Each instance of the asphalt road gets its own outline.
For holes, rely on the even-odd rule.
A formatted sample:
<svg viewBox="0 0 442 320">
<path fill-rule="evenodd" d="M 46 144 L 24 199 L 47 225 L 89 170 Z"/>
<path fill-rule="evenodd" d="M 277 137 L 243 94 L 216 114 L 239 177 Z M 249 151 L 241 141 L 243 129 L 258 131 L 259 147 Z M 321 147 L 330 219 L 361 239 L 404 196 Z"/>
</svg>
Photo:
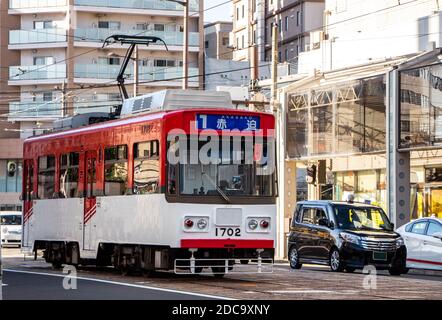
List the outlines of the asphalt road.
<svg viewBox="0 0 442 320">
<path fill-rule="evenodd" d="M 330 272 L 328 267 L 305 265 L 299 270 L 291 270 L 287 263 L 276 264 L 272 273 L 258 274 L 249 273 L 239 274 L 228 274 L 222 279 L 217 279 L 210 274 L 202 275 L 178 275 L 171 272 L 158 272 L 148 277 L 139 275 L 122 275 L 111 268 L 80 267 L 77 271 L 79 278 L 76 290 L 64 290 L 62 285 L 63 275 L 60 271 L 55 270 L 40 257 L 35 261 L 30 257 L 24 258 L 17 249 L 8 249 L 3 251 L 4 283 L 9 284 L 3 288 L 3 299 L 198 299 L 225 298 L 255 300 L 271 299 L 302 300 L 327 299 L 363 300 L 372 299 L 433 299 L 442 300 L 442 276 L 438 275 L 423 275 L 413 274 L 397 277 L 382 271 L 373 276 L 364 274 L 360 272 L 350 273 L 345 272 L 339 273 Z M 237 265 L 233 270 L 237 270 L 243 265 Z M 19 271 L 25 273 L 15 273 L 11 271 Z"/>
<path fill-rule="evenodd" d="M 148 287 L 141 285 L 115 282 L 97 279 L 89 279 L 83 278 L 77 279 L 76 289 L 65 290 L 63 286 L 63 276 L 55 274 L 47 274 L 38 272 L 26 271 L 12 271 L 4 270 L 3 275 L 3 299 L 8 300 L 49 300 L 53 299 L 62 300 L 89 300 L 93 299 L 106 300 L 201 300 L 217 298 L 191 293 L 187 293 L 171 290 Z"/>
</svg>

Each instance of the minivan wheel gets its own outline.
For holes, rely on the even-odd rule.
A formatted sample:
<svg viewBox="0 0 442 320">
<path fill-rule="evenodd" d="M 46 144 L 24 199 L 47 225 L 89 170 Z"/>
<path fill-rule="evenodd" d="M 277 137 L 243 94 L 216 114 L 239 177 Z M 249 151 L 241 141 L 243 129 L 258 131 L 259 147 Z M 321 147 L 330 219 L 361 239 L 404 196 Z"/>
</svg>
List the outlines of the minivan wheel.
<svg viewBox="0 0 442 320">
<path fill-rule="evenodd" d="M 402 268 L 398 268 L 394 267 L 389 269 L 388 270 L 390 274 L 390 275 L 395 276 L 399 276 L 404 273 L 406 273 L 404 269 Z"/>
<path fill-rule="evenodd" d="M 345 271 L 349 273 L 353 273 L 356 269 L 357 268 L 351 267 L 345 267 Z"/>
<path fill-rule="evenodd" d="M 292 269 L 300 269 L 302 266 L 301 262 L 300 264 L 299 261 L 299 254 L 296 248 L 296 247 L 293 246 L 290 250 L 289 254 L 289 258 L 290 266 Z"/>
<path fill-rule="evenodd" d="M 331 271 L 336 272 L 340 272 L 343 270 L 343 266 L 341 260 L 339 252 L 337 249 L 333 249 L 330 255 L 330 262 L 329 260 Z"/>
</svg>

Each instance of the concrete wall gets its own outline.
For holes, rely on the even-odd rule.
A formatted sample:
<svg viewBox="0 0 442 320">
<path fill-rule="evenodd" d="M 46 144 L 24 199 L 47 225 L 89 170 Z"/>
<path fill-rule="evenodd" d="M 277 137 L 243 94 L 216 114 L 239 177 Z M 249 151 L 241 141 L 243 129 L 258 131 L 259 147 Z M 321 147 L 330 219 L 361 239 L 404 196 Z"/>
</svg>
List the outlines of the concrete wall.
<svg viewBox="0 0 442 320">
<path fill-rule="evenodd" d="M 322 40 L 320 48 L 309 52 L 300 59 L 300 70 L 306 69 L 301 65 L 305 63 L 311 65 L 313 61 L 317 61 L 313 67 L 324 71 L 368 62 L 374 60 L 386 58 L 424 51 L 441 46 L 442 14 L 439 10 L 437 1 L 417 1 L 408 0 L 400 1 L 400 6 L 396 0 L 374 1 L 344 0 L 331 0 L 326 2 L 326 9 L 329 13 L 327 17 L 329 26 L 324 31 L 329 34 L 329 40 Z M 321 59 L 315 60 L 320 55 Z M 321 51 L 319 55 L 316 51 Z M 315 57 L 310 57 L 309 53 Z"/>
</svg>

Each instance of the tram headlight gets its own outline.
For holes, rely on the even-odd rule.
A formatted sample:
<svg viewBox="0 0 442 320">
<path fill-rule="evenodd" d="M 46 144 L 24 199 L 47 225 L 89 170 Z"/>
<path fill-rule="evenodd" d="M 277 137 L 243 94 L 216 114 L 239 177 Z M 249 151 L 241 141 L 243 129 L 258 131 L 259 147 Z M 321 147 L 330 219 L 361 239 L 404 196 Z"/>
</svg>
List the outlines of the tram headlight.
<svg viewBox="0 0 442 320">
<path fill-rule="evenodd" d="M 255 230 L 258 226 L 258 221 L 254 219 L 252 219 L 248 222 L 248 226 L 251 230 Z"/>
<path fill-rule="evenodd" d="M 202 218 L 203 219 L 199 219 L 197 222 L 197 227 L 200 229 L 205 229 L 207 227 L 208 223 L 206 219 Z"/>
</svg>

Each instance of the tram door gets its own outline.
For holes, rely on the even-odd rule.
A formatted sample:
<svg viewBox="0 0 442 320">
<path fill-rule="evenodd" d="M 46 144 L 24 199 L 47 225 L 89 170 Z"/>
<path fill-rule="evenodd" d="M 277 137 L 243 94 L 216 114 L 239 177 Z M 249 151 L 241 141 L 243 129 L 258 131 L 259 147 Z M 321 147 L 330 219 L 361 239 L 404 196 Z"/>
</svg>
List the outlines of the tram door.
<svg viewBox="0 0 442 320">
<path fill-rule="evenodd" d="M 29 235 L 31 223 L 31 217 L 33 213 L 33 194 L 34 168 L 32 160 L 25 160 L 24 168 L 25 184 L 24 182 L 25 187 L 23 197 L 23 216 L 22 245 L 26 247 L 32 246 L 29 239 Z"/>
<path fill-rule="evenodd" d="M 86 151 L 86 155 L 85 159 L 86 163 L 86 171 L 85 188 L 86 194 L 84 204 L 84 211 L 83 234 L 83 250 L 94 250 L 93 245 L 94 224 L 92 223 L 92 219 L 96 212 L 96 197 L 95 192 L 96 176 L 97 154 L 98 153 L 94 150 L 90 151 Z"/>
</svg>

